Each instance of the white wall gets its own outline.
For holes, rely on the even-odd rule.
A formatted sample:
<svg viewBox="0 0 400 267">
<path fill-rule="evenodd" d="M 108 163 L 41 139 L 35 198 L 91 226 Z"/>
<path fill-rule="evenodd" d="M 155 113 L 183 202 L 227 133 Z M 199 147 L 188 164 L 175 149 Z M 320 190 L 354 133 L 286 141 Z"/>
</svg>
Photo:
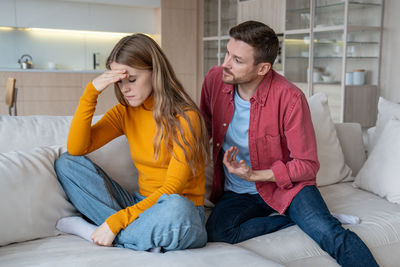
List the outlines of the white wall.
<svg viewBox="0 0 400 267">
<path fill-rule="evenodd" d="M 384 19 L 383 28 L 384 26 L 383 35 L 381 69 L 381 90 L 380 95 L 389 100 L 396 102 L 400 102 L 400 14 L 400 0 L 385 0 L 384 15 Z"/>
<path fill-rule="evenodd" d="M 11 31 L 0 31 L 0 69 L 19 68 L 18 59 L 24 54 L 28 54 L 32 56 L 35 69 L 46 69 L 48 66 L 48 62 L 52 62 L 56 64 L 57 69 L 82 70 L 89 70 L 93 69 L 93 53 L 99 53 L 100 67 L 97 69 L 105 69 L 105 60 L 111 50 L 122 36 L 103 36 L 81 33 L 40 32 L 34 31 L 13 30 Z"/>
</svg>

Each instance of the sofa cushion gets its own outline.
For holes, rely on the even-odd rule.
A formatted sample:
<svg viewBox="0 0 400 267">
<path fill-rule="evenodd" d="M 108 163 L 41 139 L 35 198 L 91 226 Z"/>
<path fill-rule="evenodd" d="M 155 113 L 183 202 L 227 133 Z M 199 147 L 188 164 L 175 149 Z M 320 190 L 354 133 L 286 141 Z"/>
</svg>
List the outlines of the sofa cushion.
<svg viewBox="0 0 400 267">
<path fill-rule="evenodd" d="M 18 267 L 32 266 L 51 267 L 55 266 L 59 267 L 82 266 L 90 267 L 107 266 L 147 266 L 178 267 L 208 267 L 212 266 L 225 267 L 253 266 L 254 267 L 280 267 L 284 266 L 264 258 L 251 251 L 232 245 L 224 243 L 208 243 L 205 248 L 197 249 L 189 249 L 178 251 L 172 251 L 165 253 L 151 253 L 143 251 L 134 251 L 129 249 L 113 247 L 105 247 L 97 246 L 78 237 L 70 235 L 61 235 L 61 236 L 15 244 L 0 248 L 0 265 Z"/>
<path fill-rule="evenodd" d="M 351 169 L 345 164 L 343 152 L 337 136 L 335 125 L 331 117 L 329 109 L 328 102 L 326 95 L 322 93 L 319 93 L 312 96 L 308 99 L 313 124 L 316 136 L 318 156 L 320 164 L 320 168 L 317 174 L 317 182 L 318 186 L 330 185 L 341 181 L 351 176 Z"/>
<path fill-rule="evenodd" d="M 35 147 L 46 146 L 65 146 L 67 141 L 68 134 L 72 116 L 0 116 L 0 152 L 19 151 L 27 151 Z M 131 159 L 129 145 L 125 136 L 120 136 L 99 149 L 87 155 L 91 160 L 104 169 L 107 174 L 125 188 L 132 193 L 137 190 L 137 171 Z M 93 116 L 93 123 L 100 119 L 102 116 Z"/>
<path fill-rule="evenodd" d="M 59 147 L 40 147 L 27 152 L 14 152 L 0 153 L 0 194 L 2 199 L 0 205 L 1 209 L 0 232 L 0 245 L 6 245 L 13 242 L 19 242 L 43 237 L 54 236 L 59 233 L 54 226 L 59 218 L 72 215 L 76 212 L 74 208 L 67 200 L 67 198 L 58 181 L 54 169 L 54 160 L 64 151 Z"/>
<path fill-rule="evenodd" d="M 393 118 L 386 125 L 368 159 L 365 163 L 356 177 L 354 185 L 383 197 L 392 202 L 400 204 L 400 181 L 399 177 L 400 173 L 400 126 L 400 120 Z"/>
<path fill-rule="evenodd" d="M 339 183 L 319 188 L 320 191 L 330 211 L 337 214 L 347 214 L 356 216 L 360 218 L 360 224 L 342 226 L 354 232 L 361 238 L 371 251 L 380 266 L 397 266 L 400 259 L 398 252 L 400 248 L 400 205 L 392 203 L 376 195 L 353 187 L 351 182 Z M 288 266 L 338 266 L 333 259 L 296 225 L 276 232 L 251 239 L 238 244 L 238 245 L 265 257 Z M 322 265 L 320 261 L 314 262 L 314 257 L 321 259 L 325 259 Z M 331 263 L 328 262 L 330 257 Z"/>
<path fill-rule="evenodd" d="M 369 152 L 371 153 L 380 138 L 381 135 L 385 126 L 392 117 L 394 116 L 400 119 L 400 104 L 397 104 L 385 99 L 382 97 L 380 97 L 378 103 L 378 115 L 376 125 L 376 129 L 370 145 L 369 146 Z"/>
</svg>

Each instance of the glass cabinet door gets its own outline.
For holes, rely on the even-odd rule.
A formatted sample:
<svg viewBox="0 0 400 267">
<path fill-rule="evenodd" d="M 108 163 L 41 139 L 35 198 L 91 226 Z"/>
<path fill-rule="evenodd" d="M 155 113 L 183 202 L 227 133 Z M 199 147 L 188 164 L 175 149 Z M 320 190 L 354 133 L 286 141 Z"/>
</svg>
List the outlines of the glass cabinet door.
<svg viewBox="0 0 400 267">
<path fill-rule="evenodd" d="M 337 0 L 316 0 L 315 4 L 315 8 L 314 27 L 323 27 L 343 25 L 344 23 L 345 5 L 345 1 Z"/>
<path fill-rule="evenodd" d="M 318 32 L 314 33 L 313 68 L 313 75 L 312 79 L 313 83 L 319 83 L 340 84 L 342 77 L 343 49 L 343 31 L 334 31 L 330 32 Z"/>
<path fill-rule="evenodd" d="M 349 31 L 347 37 L 347 47 L 346 74 L 345 85 L 378 85 L 379 59 L 380 31 Z"/>
<path fill-rule="evenodd" d="M 310 34 L 291 34 L 285 36 L 285 75 L 291 82 L 300 83 L 307 83 L 307 77 L 309 60 L 309 56 Z"/>
<path fill-rule="evenodd" d="M 349 8 L 348 25 L 350 26 L 354 25 L 367 27 L 380 27 L 381 23 L 382 0 L 359 0 L 355 1 L 351 0 L 349 2 Z"/>
<path fill-rule="evenodd" d="M 286 3 L 286 30 L 306 29 L 310 28 L 310 0 L 287 0 Z"/>
<path fill-rule="evenodd" d="M 217 36 L 218 34 L 218 1 L 212 0 L 204 0 L 203 14 L 204 18 L 204 32 L 203 36 L 206 37 Z"/>
<path fill-rule="evenodd" d="M 349 1 L 349 23 L 347 36 L 346 75 L 345 85 L 353 85 L 357 86 L 362 85 L 378 85 L 379 69 L 380 39 L 382 7 L 382 0 L 362 0 L 358 1 Z"/>
<path fill-rule="evenodd" d="M 235 26 L 237 23 L 237 0 L 221 0 L 221 36 L 225 36 L 229 35 L 229 31 L 231 27 Z"/>
<path fill-rule="evenodd" d="M 203 75 L 206 75 L 210 68 L 219 65 L 223 63 L 226 51 L 226 45 L 229 40 L 229 29 L 237 24 L 237 0 L 204 0 L 204 4 L 203 8 L 204 18 L 203 47 Z"/>
<path fill-rule="evenodd" d="M 203 41 L 204 48 L 203 61 L 203 70 L 204 76 L 213 66 L 217 66 L 219 64 L 218 61 L 218 55 L 219 57 L 218 50 L 218 40 L 213 40 L 209 41 Z"/>
</svg>

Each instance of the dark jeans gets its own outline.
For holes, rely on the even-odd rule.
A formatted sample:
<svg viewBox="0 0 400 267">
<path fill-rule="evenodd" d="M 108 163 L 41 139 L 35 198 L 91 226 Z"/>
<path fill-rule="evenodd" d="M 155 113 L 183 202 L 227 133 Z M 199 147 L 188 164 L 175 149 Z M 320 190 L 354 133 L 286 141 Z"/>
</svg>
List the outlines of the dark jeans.
<svg viewBox="0 0 400 267">
<path fill-rule="evenodd" d="M 218 202 L 208 220 L 207 224 L 208 240 L 211 242 L 226 242 L 231 244 L 241 242 L 251 238 L 276 231 L 287 227 L 291 225 L 296 224 L 338 262 L 341 266 L 378 266 L 370 251 L 360 238 L 354 233 L 343 228 L 338 220 L 332 216 L 327 207 L 318 190 L 315 186 L 306 186 L 295 196 L 285 214 L 286 215 L 279 215 L 267 216 L 276 211 L 265 203 L 259 195 L 239 194 L 233 192 L 227 191 Z"/>
</svg>

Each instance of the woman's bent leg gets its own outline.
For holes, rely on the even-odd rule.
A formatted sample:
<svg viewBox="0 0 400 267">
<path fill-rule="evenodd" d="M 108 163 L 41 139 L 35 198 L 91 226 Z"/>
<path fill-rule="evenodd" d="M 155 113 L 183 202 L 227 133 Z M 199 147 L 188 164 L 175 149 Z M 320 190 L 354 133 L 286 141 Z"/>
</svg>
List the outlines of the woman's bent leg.
<svg viewBox="0 0 400 267">
<path fill-rule="evenodd" d="M 146 250 L 157 247 L 161 247 L 164 251 L 179 250 L 189 248 L 195 248 L 202 247 L 206 244 L 207 236 L 205 228 L 204 211 L 204 207 L 197 207 L 185 197 L 175 194 L 170 195 L 164 194 L 159 199 L 157 203 L 139 215 L 139 217 L 119 233 L 115 241 L 116 246 L 128 248 L 136 250 Z"/>
<path fill-rule="evenodd" d="M 63 188 L 73 205 L 83 214 L 97 225 L 102 224 L 109 216 L 122 209 L 135 204 L 134 197 L 126 190 L 107 176 L 104 171 L 85 156 L 72 156 L 68 153 L 64 153 L 55 161 L 55 169 Z M 111 188 L 114 193 L 114 194 L 109 193 Z"/>
</svg>

